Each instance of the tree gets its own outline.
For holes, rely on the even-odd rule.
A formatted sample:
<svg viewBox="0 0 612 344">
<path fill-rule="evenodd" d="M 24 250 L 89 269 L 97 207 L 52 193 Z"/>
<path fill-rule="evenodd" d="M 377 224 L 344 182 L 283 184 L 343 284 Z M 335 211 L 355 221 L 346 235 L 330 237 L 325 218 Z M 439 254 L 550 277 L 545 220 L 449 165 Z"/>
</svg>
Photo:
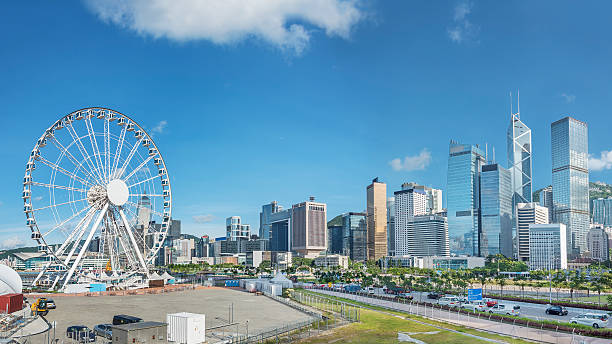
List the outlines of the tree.
<svg viewBox="0 0 612 344">
<path fill-rule="evenodd" d="M 595 277 L 591 282 L 591 284 L 594 290 L 598 292 L 598 304 L 601 305 L 601 292 L 608 286 L 609 282 L 606 275 L 604 274 L 597 274 L 593 276 Z"/>
<path fill-rule="evenodd" d="M 498 274 L 495 278 L 495 279 L 498 285 L 499 283 L 501 295 L 503 296 L 503 288 L 507 283 L 506 276 L 502 274 Z"/>
<path fill-rule="evenodd" d="M 486 294 L 486 285 L 488 281 L 488 278 L 484 273 L 478 276 L 478 281 L 480 282 L 481 286 L 482 289 L 483 287 L 483 294 Z"/>
<path fill-rule="evenodd" d="M 573 294 L 575 290 L 577 290 L 581 289 L 586 279 L 585 278 L 584 273 L 576 271 L 570 276 L 569 286 L 570 288 L 570 298 L 573 302 Z"/>
</svg>

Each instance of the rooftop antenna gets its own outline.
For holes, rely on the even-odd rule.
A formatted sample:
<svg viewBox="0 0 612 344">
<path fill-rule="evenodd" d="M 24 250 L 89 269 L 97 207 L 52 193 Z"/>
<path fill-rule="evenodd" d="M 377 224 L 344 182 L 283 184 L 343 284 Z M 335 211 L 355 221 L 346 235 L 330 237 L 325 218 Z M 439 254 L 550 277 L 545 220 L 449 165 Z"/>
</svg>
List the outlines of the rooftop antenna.
<svg viewBox="0 0 612 344">
<path fill-rule="evenodd" d="M 517 116 L 520 120 L 520 90 L 521 89 L 517 90 L 517 115 L 519 116 Z"/>
<path fill-rule="evenodd" d="M 493 146 L 492 148 L 493 162 L 494 164 L 495 162 L 495 147 Z"/>
<path fill-rule="evenodd" d="M 488 159 L 488 144 L 489 143 L 485 142 L 485 160 L 488 165 L 490 161 Z"/>
<path fill-rule="evenodd" d="M 511 106 L 511 118 L 513 115 L 513 103 L 512 92 L 510 92 Z"/>
</svg>

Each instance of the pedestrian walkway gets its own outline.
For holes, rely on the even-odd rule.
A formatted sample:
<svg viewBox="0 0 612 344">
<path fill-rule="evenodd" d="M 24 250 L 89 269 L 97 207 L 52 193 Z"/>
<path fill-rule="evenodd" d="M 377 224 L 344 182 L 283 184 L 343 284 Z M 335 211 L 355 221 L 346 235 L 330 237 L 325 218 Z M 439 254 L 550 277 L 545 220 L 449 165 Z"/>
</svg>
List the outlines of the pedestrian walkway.
<svg viewBox="0 0 612 344">
<path fill-rule="evenodd" d="M 392 310 L 418 315 L 436 320 L 498 334 L 540 342 L 560 344 L 609 344 L 611 340 L 598 338 L 582 336 L 561 332 L 531 328 L 488 320 L 488 314 L 478 312 L 473 316 L 450 310 L 443 310 L 434 307 L 419 305 L 415 303 L 402 303 L 381 299 L 375 299 L 357 295 L 325 290 L 312 289 L 311 291 L 319 293 L 348 299 L 375 306 L 381 307 Z"/>
</svg>

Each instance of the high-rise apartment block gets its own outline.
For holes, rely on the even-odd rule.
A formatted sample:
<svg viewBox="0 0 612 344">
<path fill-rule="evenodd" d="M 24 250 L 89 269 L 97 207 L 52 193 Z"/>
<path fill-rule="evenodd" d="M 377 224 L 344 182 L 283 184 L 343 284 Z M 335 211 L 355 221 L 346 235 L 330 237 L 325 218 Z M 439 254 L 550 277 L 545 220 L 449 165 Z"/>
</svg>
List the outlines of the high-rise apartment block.
<svg viewBox="0 0 612 344">
<path fill-rule="evenodd" d="M 268 204 L 263 205 L 260 214 L 260 218 L 259 237 L 263 239 L 269 239 L 270 237 L 271 226 L 270 217 L 273 214 L 283 210 L 283 207 L 279 205 L 277 201 L 273 201 Z"/>
<path fill-rule="evenodd" d="M 542 189 L 539 193 L 539 205 L 547 208 L 548 209 L 549 217 L 549 223 L 553 222 L 554 209 L 553 204 L 553 197 L 552 186 L 548 186 L 548 187 Z"/>
<path fill-rule="evenodd" d="M 250 238 L 250 225 L 242 223 L 240 216 L 234 216 L 226 218 L 226 237 L 228 241 L 234 241 L 242 239 L 247 240 Z"/>
<path fill-rule="evenodd" d="M 529 226 L 533 224 L 549 224 L 549 217 L 548 208 L 544 207 L 532 202 L 533 203 L 518 203 L 516 207 L 517 214 L 516 217 L 518 259 L 521 261 L 529 261 L 530 254 L 529 249 Z"/>
<path fill-rule="evenodd" d="M 600 224 L 606 226 L 612 226 L 612 196 L 607 198 L 599 198 L 593 200 L 593 223 Z"/>
<path fill-rule="evenodd" d="M 580 253 L 587 250 L 587 236 L 590 224 L 589 205 L 588 139 L 588 128 L 587 124 L 570 117 L 566 117 L 551 124 L 552 166 L 552 178 L 554 213 L 554 221 L 565 224 L 567 228 L 567 238 L 568 252 L 571 257 L 578 257 Z"/>
<path fill-rule="evenodd" d="M 419 215 L 411 217 L 402 217 L 397 223 L 395 243 L 396 243 L 396 256 L 412 255 L 413 256 L 449 256 L 448 226 L 446 218 L 438 215 Z"/>
<path fill-rule="evenodd" d="M 536 270 L 567 269 L 567 258 L 566 227 L 564 224 L 531 224 L 529 227 L 529 248 L 530 254 L 529 265 L 531 270 Z"/>
<path fill-rule="evenodd" d="M 291 231 L 291 250 L 295 252 L 302 257 L 309 258 L 314 258 L 327 249 L 327 232 L 326 203 L 315 202 L 314 197 L 311 197 L 309 201 L 303 202 L 292 206 Z"/>
<path fill-rule="evenodd" d="M 378 181 L 376 177 L 367 188 L 367 251 L 368 249 L 367 258 L 370 260 L 377 260 L 387 255 L 388 250 L 387 245 L 387 205 L 386 184 Z"/>
<path fill-rule="evenodd" d="M 447 177 L 447 203 L 450 250 L 451 254 L 477 256 L 479 252 L 480 214 L 480 187 L 479 176 L 481 168 L 485 162 L 484 152 L 477 146 L 462 144 L 451 140 L 449 148 L 448 170 Z"/>
<path fill-rule="evenodd" d="M 359 213 L 351 212 L 342 215 L 342 250 L 340 253 L 346 256 L 349 256 L 352 261 L 367 261 L 367 213 Z"/>
<path fill-rule="evenodd" d="M 485 257 L 489 255 L 501 254 L 509 258 L 513 258 L 512 211 L 512 181 L 510 171 L 496 164 L 489 164 L 482 166 L 480 179 L 481 215 L 481 231 L 479 241 L 479 256 Z"/>
</svg>

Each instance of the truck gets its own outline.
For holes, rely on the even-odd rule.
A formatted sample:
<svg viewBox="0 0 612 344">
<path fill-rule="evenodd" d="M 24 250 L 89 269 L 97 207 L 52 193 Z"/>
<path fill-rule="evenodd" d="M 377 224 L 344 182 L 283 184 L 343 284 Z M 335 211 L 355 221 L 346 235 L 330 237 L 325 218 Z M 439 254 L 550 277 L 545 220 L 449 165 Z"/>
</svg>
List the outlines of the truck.
<svg viewBox="0 0 612 344">
<path fill-rule="evenodd" d="M 38 315 L 45 316 L 48 314 L 50 307 L 49 309 L 49 304 L 47 299 L 45 298 L 38 298 L 30 307 L 32 316 L 33 315 Z"/>
</svg>

